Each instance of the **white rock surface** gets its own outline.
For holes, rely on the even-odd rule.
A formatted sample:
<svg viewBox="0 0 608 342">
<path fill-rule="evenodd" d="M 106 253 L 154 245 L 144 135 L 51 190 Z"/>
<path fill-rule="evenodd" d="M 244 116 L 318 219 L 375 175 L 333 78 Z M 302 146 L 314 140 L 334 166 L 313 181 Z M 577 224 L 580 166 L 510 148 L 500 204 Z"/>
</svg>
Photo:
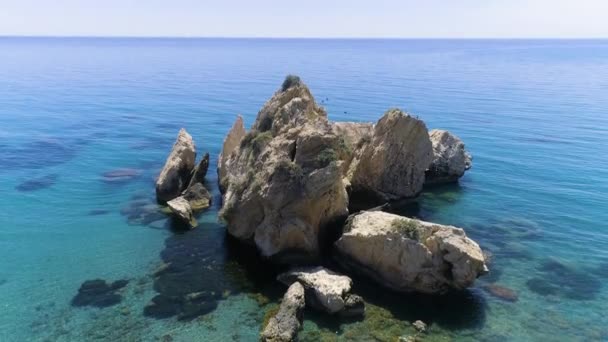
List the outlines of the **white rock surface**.
<svg viewBox="0 0 608 342">
<path fill-rule="evenodd" d="M 370 211 L 356 214 L 349 217 L 342 236 L 335 244 L 337 252 L 337 260 L 345 267 L 355 272 L 366 275 L 381 284 L 399 291 L 413 291 L 427 293 L 442 293 L 450 288 L 461 289 L 472 286 L 476 278 L 488 271 L 483 254 L 477 243 L 467 237 L 462 229 L 451 226 L 447 226 L 411 219 L 380 211 Z"/>
<path fill-rule="evenodd" d="M 433 160 L 426 173 L 426 184 L 433 184 L 454 182 L 464 175 L 465 171 L 471 168 L 472 164 L 472 159 L 470 154 L 465 150 L 465 146 L 461 139 L 449 132 L 444 130 L 432 130 L 430 133 L 430 139 L 432 143 L 433 151 Z"/>
<path fill-rule="evenodd" d="M 157 199 L 161 202 L 167 202 L 181 195 L 182 191 L 188 186 L 192 172 L 195 166 L 196 148 L 192 138 L 185 129 L 180 129 L 177 139 L 167 160 L 156 182 L 156 193 Z"/>
</svg>

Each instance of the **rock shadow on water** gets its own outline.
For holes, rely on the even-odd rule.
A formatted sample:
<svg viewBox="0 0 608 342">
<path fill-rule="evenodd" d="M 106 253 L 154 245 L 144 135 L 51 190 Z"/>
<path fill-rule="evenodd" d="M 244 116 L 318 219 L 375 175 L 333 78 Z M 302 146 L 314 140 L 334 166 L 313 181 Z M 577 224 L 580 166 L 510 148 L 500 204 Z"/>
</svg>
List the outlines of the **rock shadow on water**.
<svg viewBox="0 0 608 342">
<path fill-rule="evenodd" d="M 229 296 L 243 292 L 254 292 L 263 287 L 258 284 L 268 282 L 274 282 L 275 273 L 271 267 L 264 267 L 265 263 L 249 250 L 248 246 L 230 246 L 235 243 L 227 235 L 223 226 L 213 223 L 205 223 L 192 230 L 183 230 L 178 227 L 173 227 L 174 234 L 165 240 L 165 247 L 160 254 L 162 263 L 154 273 L 154 290 L 158 293 L 144 309 L 144 316 L 161 319 L 175 317 L 179 320 L 189 320 L 211 312 L 217 307 L 219 301 Z"/>
<path fill-rule="evenodd" d="M 51 174 L 43 176 L 36 178 L 30 179 L 23 182 L 16 186 L 15 189 L 21 192 L 29 192 L 36 191 L 52 187 L 57 181 L 59 177 L 57 174 Z"/>
<path fill-rule="evenodd" d="M 601 289 L 602 283 L 598 278 L 590 274 L 587 270 L 563 263 L 553 258 L 549 258 L 541 263 L 537 269 L 538 272 L 536 276 L 526 281 L 526 284 L 529 290 L 537 294 L 544 296 L 558 296 L 573 300 L 592 300 L 596 299 Z"/>
</svg>

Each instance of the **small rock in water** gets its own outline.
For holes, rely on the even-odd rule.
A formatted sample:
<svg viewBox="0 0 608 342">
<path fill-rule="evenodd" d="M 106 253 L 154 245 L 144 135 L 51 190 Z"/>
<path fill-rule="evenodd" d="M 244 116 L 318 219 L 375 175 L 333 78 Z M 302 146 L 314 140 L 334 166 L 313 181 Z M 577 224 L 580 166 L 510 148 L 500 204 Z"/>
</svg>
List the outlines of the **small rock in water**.
<svg viewBox="0 0 608 342">
<path fill-rule="evenodd" d="M 416 321 L 412 323 L 412 324 L 417 331 L 422 333 L 426 332 L 427 328 L 427 326 L 424 322 L 420 320 L 416 320 Z"/>
<path fill-rule="evenodd" d="M 73 306 L 84 306 L 105 307 L 114 305 L 120 303 L 123 297 L 115 292 L 128 284 L 128 280 L 119 280 L 109 284 L 105 281 L 100 279 L 86 280 L 80 287 L 77 295 L 73 298 L 71 302 Z"/>
<path fill-rule="evenodd" d="M 129 168 L 120 168 L 122 169 L 111 170 L 113 171 L 104 172 L 102 176 L 102 180 L 107 183 L 119 183 L 129 181 L 137 178 L 142 175 L 142 170 Z"/>
<path fill-rule="evenodd" d="M 15 187 L 15 189 L 22 192 L 26 192 L 35 191 L 43 189 L 48 188 L 55 184 L 59 176 L 55 174 L 51 174 L 37 178 L 31 179 L 23 182 Z"/>
<path fill-rule="evenodd" d="M 508 302 L 515 302 L 519 299 L 517 293 L 513 290 L 503 286 L 496 284 L 488 284 L 483 286 L 484 290 L 493 296 Z"/>
</svg>

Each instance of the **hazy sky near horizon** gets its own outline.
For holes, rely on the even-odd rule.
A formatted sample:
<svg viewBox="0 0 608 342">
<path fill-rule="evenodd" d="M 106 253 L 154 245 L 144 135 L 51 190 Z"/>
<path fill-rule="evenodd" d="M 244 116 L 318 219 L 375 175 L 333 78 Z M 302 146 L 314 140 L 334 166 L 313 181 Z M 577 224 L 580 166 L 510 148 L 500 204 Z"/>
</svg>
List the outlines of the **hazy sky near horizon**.
<svg viewBox="0 0 608 342">
<path fill-rule="evenodd" d="M 241 0 L 210 1 L 204 0 L 108 0 L 98 1 L 76 0 L 0 0 L 0 35 L 91 36 L 189 36 L 216 37 L 409 37 L 432 38 L 445 37 L 508 38 L 512 37 L 608 38 L 608 0 L 359 0 L 309 0 L 305 1 Z"/>
</svg>

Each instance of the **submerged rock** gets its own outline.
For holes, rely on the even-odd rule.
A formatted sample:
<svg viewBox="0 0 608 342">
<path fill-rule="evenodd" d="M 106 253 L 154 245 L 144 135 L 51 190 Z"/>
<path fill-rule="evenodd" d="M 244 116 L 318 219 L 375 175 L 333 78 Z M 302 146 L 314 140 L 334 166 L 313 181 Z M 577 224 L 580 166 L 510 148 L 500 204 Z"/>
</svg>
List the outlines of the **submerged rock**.
<svg viewBox="0 0 608 342">
<path fill-rule="evenodd" d="M 433 160 L 426 173 L 425 184 L 433 184 L 454 182 L 464 175 L 465 171 L 471 168 L 472 164 L 472 159 L 470 154 L 465 150 L 465 146 L 461 139 L 449 132 L 444 130 L 432 130 L 429 135 L 432 143 L 433 153 Z"/>
<path fill-rule="evenodd" d="M 180 196 L 166 203 L 173 213 L 182 221 L 187 224 L 192 228 L 195 228 L 198 224 L 194 215 L 192 209 L 189 202 L 184 197 Z"/>
<path fill-rule="evenodd" d="M 74 306 L 84 306 L 105 307 L 114 305 L 120 303 L 123 297 L 115 292 L 128 284 L 128 280 L 119 280 L 112 283 L 107 283 L 106 281 L 99 279 L 85 281 L 80 287 L 76 296 L 72 299 L 71 304 Z"/>
<path fill-rule="evenodd" d="M 342 178 L 340 157 L 342 153 L 340 139 L 332 130 L 324 109 L 318 106 L 308 88 L 302 82 L 290 82 L 290 86 L 276 92 L 259 112 L 255 124 L 237 146 L 232 146 L 237 139 L 240 126 L 236 124 L 226 140 L 218 172 L 221 178 L 221 187 L 224 191 L 223 206 L 220 215 L 226 221 L 229 233 L 241 240 L 253 242 L 264 256 L 280 260 L 293 257 L 316 258 L 320 252 L 319 241 L 325 227 L 330 223 L 347 215 L 348 198 Z"/>
<path fill-rule="evenodd" d="M 114 170 L 105 172 L 102 175 L 102 181 L 109 183 L 121 183 L 129 181 L 138 178 L 142 175 L 143 171 L 139 169 L 127 168 L 122 168 Z"/>
<path fill-rule="evenodd" d="M 21 183 L 14 188 L 21 192 L 26 192 L 35 191 L 43 189 L 48 188 L 54 185 L 59 177 L 56 173 L 44 176 L 27 180 Z"/>
<path fill-rule="evenodd" d="M 209 165 L 209 153 L 205 153 L 205 154 L 199 163 L 195 168 L 192 173 L 192 174 L 188 188 L 190 188 L 196 184 L 199 183 L 204 183 L 205 177 L 207 173 Z"/>
<path fill-rule="evenodd" d="M 482 288 L 487 292 L 493 296 L 502 300 L 510 302 L 514 302 L 518 301 L 518 297 L 517 293 L 513 290 L 498 284 L 485 284 Z"/>
<path fill-rule="evenodd" d="M 401 199 L 416 196 L 422 189 L 424 183 L 425 171 L 432 162 L 432 145 L 424 122 L 398 109 L 393 109 L 386 112 L 374 127 L 370 142 L 363 147 L 355 163 L 351 165 L 350 178 L 353 196 L 374 196 L 380 204 L 388 201 Z"/>
<path fill-rule="evenodd" d="M 596 298 L 601 290 L 602 282 L 588 271 L 562 262 L 553 258 L 549 259 L 541 263 L 538 269 L 538 275 L 528 280 L 526 284 L 531 291 L 543 296 L 552 295 L 559 296 L 574 300 L 592 300 Z"/>
<path fill-rule="evenodd" d="M 195 166 L 196 151 L 194 143 L 191 136 L 187 133 L 185 129 L 180 129 L 177 139 L 167 160 L 156 182 L 156 195 L 159 202 L 167 202 L 181 195 L 182 191 L 185 190 L 189 183 L 192 172 Z"/>
<path fill-rule="evenodd" d="M 303 286 L 299 283 L 295 281 L 288 289 L 283 298 L 278 312 L 271 318 L 261 334 L 261 340 L 269 342 L 287 342 L 295 340 L 298 332 L 301 329 L 303 317 L 303 310 L 305 306 L 305 291 Z"/>
<path fill-rule="evenodd" d="M 342 236 L 335 244 L 337 261 L 345 267 L 355 272 L 366 275 L 381 284 L 399 291 L 415 291 L 425 293 L 442 293 L 451 288 L 463 289 L 472 285 L 476 278 L 488 272 L 480 246 L 467 237 L 462 229 L 451 226 L 447 226 L 411 219 L 379 211 L 355 213 L 349 217 Z"/>
<path fill-rule="evenodd" d="M 233 152 L 237 151 L 241 141 L 246 134 L 246 132 L 243 121 L 243 118 L 239 115 L 224 140 L 222 150 L 219 156 L 218 161 L 218 177 L 220 181 L 220 189 L 222 192 L 225 190 L 222 185 L 222 181 L 227 175 L 227 165 L 232 158 L 231 157 Z"/>
<path fill-rule="evenodd" d="M 343 313 L 347 315 L 352 315 L 355 313 L 364 313 L 364 304 L 362 298 L 350 293 L 352 286 L 352 281 L 349 277 L 334 272 L 323 267 L 316 267 L 312 268 L 298 268 L 282 274 L 278 276 L 278 280 L 289 286 L 295 282 L 301 283 L 306 291 L 306 303 L 315 309 L 324 311 L 331 314 Z"/>
</svg>

